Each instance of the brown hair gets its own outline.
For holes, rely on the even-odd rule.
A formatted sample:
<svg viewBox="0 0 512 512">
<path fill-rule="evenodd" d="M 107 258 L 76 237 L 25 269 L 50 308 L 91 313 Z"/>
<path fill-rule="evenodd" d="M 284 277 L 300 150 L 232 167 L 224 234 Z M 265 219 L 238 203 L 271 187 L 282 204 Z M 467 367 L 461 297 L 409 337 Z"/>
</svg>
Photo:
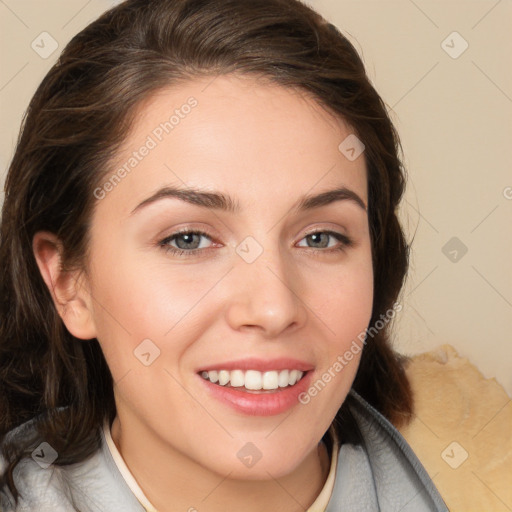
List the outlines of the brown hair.
<svg viewBox="0 0 512 512">
<path fill-rule="evenodd" d="M 39 86 L 27 110 L 6 182 L 0 236 L 0 441 L 6 465 L 0 484 L 7 485 L 17 500 L 18 494 L 13 479 L 13 470 L 18 461 L 38 445 L 36 439 L 21 441 L 5 435 L 13 428 L 36 416 L 38 434 L 60 454 L 54 464 L 63 465 L 83 461 L 99 448 L 101 424 L 115 417 L 113 380 L 97 340 L 83 341 L 75 338 L 66 330 L 37 267 L 32 248 L 33 235 L 41 230 L 54 232 L 63 243 L 63 269 L 83 268 L 87 257 L 89 224 L 95 201 L 93 191 L 109 171 L 109 165 L 132 125 L 135 109 L 152 93 L 186 79 L 232 73 L 263 76 L 278 84 L 309 92 L 321 105 L 348 121 L 366 147 L 364 154 L 368 171 L 369 218 L 374 272 L 374 299 L 371 326 L 392 308 L 402 287 L 408 264 L 408 250 L 396 213 L 405 185 L 399 139 L 382 101 L 368 79 L 362 62 L 352 44 L 331 24 L 298 0 L 129 0 L 108 11 L 73 38 Z M 410 388 L 399 357 L 389 346 L 388 324 L 366 343 L 353 388 L 395 424 L 408 420 L 412 408 Z M 343 405 L 333 423 L 343 437 Z"/>
</svg>

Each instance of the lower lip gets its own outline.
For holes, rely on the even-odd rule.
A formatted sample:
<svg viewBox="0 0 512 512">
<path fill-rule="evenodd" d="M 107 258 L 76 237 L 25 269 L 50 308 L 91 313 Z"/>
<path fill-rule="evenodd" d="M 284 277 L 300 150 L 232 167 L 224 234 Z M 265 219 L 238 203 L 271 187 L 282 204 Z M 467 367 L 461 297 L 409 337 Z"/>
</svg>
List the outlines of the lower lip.
<svg viewBox="0 0 512 512">
<path fill-rule="evenodd" d="M 279 388 L 270 392 L 266 390 L 259 393 L 254 391 L 250 392 L 244 391 L 240 388 L 227 387 L 212 383 L 199 375 L 198 376 L 211 394 L 217 399 L 226 404 L 238 412 L 248 415 L 259 416 L 270 416 L 282 413 L 290 409 L 299 403 L 299 395 L 307 390 L 312 377 L 312 371 L 308 371 L 303 376 L 295 385 L 284 388 Z"/>
</svg>

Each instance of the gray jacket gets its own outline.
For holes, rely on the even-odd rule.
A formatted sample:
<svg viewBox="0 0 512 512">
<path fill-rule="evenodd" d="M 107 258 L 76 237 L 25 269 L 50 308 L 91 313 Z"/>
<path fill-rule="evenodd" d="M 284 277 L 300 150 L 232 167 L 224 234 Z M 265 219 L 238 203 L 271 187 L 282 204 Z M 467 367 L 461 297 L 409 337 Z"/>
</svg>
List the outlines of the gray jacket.
<svg viewBox="0 0 512 512">
<path fill-rule="evenodd" d="M 350 391 L 349 407 L 364 442 L 358 444 L 344 443 L 340 446 L 334 487 L 332 495 L 325 512 L 356 511 L 410 512 L 449 511 L 427 473 L 410 447 L 394 426 L 355 392 Z M 83 462 L 66 466 L 51 465 L 45 470 L 30 457 L 19 462 L 14 471 L 14 477 L 17 488 L 23 496 L 15 508 L 11 493 L 6 488 L 0 489 L 0 512 L 73 512 L 144 512 L 144 508 L 137 500 L 124 480 L 113 459 L 102 432 L 102 446 L 93 456 Z"/>
</svg>

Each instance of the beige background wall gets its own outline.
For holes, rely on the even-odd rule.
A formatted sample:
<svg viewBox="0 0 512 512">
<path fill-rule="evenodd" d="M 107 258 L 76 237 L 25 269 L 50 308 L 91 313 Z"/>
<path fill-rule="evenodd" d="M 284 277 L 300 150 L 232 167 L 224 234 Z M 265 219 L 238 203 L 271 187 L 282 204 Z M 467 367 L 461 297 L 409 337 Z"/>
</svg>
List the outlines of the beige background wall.
<svg viewBox="0 0 512 512">
<path fill-rule="evenodd" d="M 370 76 L 387 105 L 401 135 L 410 182 L 401 214 L 411 239 L 414 235 L 411 271 L 403 299 L 404 309 L 397 327 L 397 346 L 405 353 L 418 353 L 445 343 L 452 344 L 462 356 L 468 357 L 487 377 L 495 377 L 512 396 L 512 154 L 512 67 L 509 63 L 512 52 L 512 1 L 464 1 L 416 0 L 379 1 L 313 0 L 309 2 L 347 35 L 361 53 Z"/>
<path fill-rule="evenodd" d="M 397 324 L 397 348 L 406 353 L 422 352 L 444 343 L 452 344 L 462 356 L 468 357 L 488 377 L 496 377 L 512 396 L 512 143 L 512 68 L 509 63 L 512 52 L 512 3 L 507 0 L 457 1 L 423 0 L 374 1 L 364 0 L 312 0 L 308 2 L 347 35 L 362 55 L 370 77 L 386 103 L 401 135 L 409 177 L 408 191 L 401 212 L 410 240 L 414 236 L 411 271 L 403 299 L 404 308 Z M 0 173 L 4 173 L 12 154 L 22 114 L 37 85 L 70 37 L 115 2 L 104 0 L 1 0 L 0 5 L 0 40 L 1 62 L 0 93 Z M 60 47 L 46 59 L 41 57 L 52 50 L 53 39 Z"/>
</svg>

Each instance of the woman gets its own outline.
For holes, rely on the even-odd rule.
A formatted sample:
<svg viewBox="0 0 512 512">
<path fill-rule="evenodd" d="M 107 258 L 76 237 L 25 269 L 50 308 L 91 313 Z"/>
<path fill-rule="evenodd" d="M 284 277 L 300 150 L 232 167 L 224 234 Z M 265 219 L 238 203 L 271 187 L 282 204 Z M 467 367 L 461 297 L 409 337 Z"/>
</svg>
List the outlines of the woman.
<svg viewBox="0 0 512 512">
<path fill-rule="evenodd" d="M 401 307 L 397 299 L 406 272 L 408 250 L 395 212 L 405 185 L 397 134 L 352 45 L 335 28 L 298 0 L 128 0 L 101 16 L 70 42 L 39 88 L 30 105 L 7 179 L 2 219 L 0 258 L 2 271 L 0 344 L 2 483 L 3 510 L 157 511 L 298 510 L 447 510 L 431 480 L 395 427 L 410 419 L 413 398 L 399 358 L 389 347 L 389 322 Z"/>
</svg>

